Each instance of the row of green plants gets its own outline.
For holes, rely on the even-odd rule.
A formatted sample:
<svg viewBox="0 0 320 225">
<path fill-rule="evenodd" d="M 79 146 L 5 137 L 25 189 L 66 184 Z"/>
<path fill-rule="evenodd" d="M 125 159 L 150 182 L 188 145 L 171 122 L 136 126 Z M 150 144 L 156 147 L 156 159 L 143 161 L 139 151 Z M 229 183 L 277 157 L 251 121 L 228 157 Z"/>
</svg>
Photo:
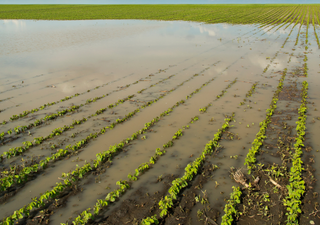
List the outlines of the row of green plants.
<svg viewBox="0 0 320 225">
<path fill-rule="evenodd" d="M 307 61 L 308 59 L 306 54 L 304 60 L 305 61 L 303 69 L 304 69 L 304 76 L 307 77 L 308 77 L 308 71 L 309 69 L 307 65 Z"/>
<path fill-rule="evenodd" d="M 298 6 L 291 14 L 291 16 L 284 21 L 281 26 L 278 27 L 275 31 L 275 32 L 277 31 L 282 27 L 287 24 L 287 27 L 284 28 L 284 31 L 291 23 L 292 25 L 292 23 L 297 16 L 299 15 L 300 9 Z"/>
<path fill-rule="evenodd" d="M 281 48 L 285 48 L 284 47 L 288 40 L 291 35 L 291 34 L 293 31 L 299 20 L 301 16 L 300 12 L 299 14 L 295 15 L 297 16 L 292 20 L 290 24 L 288 24 L 288 26 L 283 29 L 285 29 L 292 23 L 294 19 L 299 15 L 299 16 L 296 21 L 294 25 L 288 35 L 286 39 L 281 47 Z"/>
<path fill-rule="evenodd" d="M 1 161 L 6 158 L 11 158 L 11 157 L 19 155 L 28 150 L 32 147 L 42 144 L 43 142 L 56 136 L 60 135 L 64 132 L 72 129 L 76 126 L 84 123 L 90 118 L 101 114 L 105 112 L 108 108 L 110 109 L 115 107 L 120 104 L 124 103 L 125 101 L 129 100 L 135 96 L 131 95 L 127 97 L 119 100 L 113 104 L 111 104 L 106 108 L 102 108 L 86 118 L 84 118 L 80 120 L 75 120 L 69 125 L 64 125 L 63 127 L 55 128 L 49 135 L 45 136 L 43 136 L 35 137 L 33 141 L 26 141 L 22 143 L 24 145 L 13 148 L 10 148 L 9 151 L 6 151 L 0 155 L 0 160 Z"/>
<path fill-rule="evenodd" d="M 314 13 L 312 14 L 314 14 L 313 19 L 313 23 L 314 31 L 316 38 L 319 50 L 320 48 L 320 44 L 318 36 L 316 32 L 315 23 L 314 22 L 314 18 L 316 18 L 318 23 L 320 22 L 319 19 L 318 14 Z"/>
<path fill-rule="evenodd" d="M 275 24 L 277 25 L 279 24 L 283 24 L 281 23 L 285 20 L 288 20 L 288 15 L 289 17 L 292 13 L 293 15 L 293 10 L 291 9 L 286 10 L 288 11 L 284 11 L 288 14 L 284 15 L 283 16 L 284 12 L 280 12 L 280 15 L 276 15 L 276 16 L 277 17 L 273 18 L 273 23 L 272 21 L 269 25 L 268 23 L 268 26 L 271 26 Z M 266 31 L 266 33 L 273 29 L 275 27 L 272 27 Z M 282 17 L 280 16 L 283 15 Z"/>
<path fill-rule="evenodd" d="M 318 36 L 316 32 L 316 29 L 314 21 L 315 21 L 315 16 L 312 17 L 312 22 L 314 30 L 314 35 L 315 35 L 318 47 L 320 50 L 320 44 Z M 313 16 L 314 14 L 314 8 L 313 10 Z"/>
<path fill-rule="evenodd" d="M 243 23 L 247 23 L 251 21 L 257 21 L 258 19 L 265 20 L 265 17 L 261 16 L 260 11 L 260 13 L 254 12 L 252 14 L 248 14 L 246 10 L 239 11 L 236 13 L 233 12 L 228 10 L 230 12 L 225 12 L 223 17 L 220 13 L 216 13 L 213 17 L 215 18 L 212 18 L 208 21 L 206 22 L 213 23 L 224 23 L 227 18 L 230 24 L 231 22 L 232 24 L 236 21 L 241 24 Z M 269 14 L 265 13 L 263 15 L 265 16 Z M 211 15 L 212 13 L 213 12 L 208 13 Z"/>
<path fill-rule="evenodd" d="M 270 61 L 270 62 L 266 67 L 263 72 L 263 74 L 267 72 L 268 69 L 272 63 L 278 55 L 279 51 L 277 51 L 274 56 Z"/>
<path fill-rule="evenodd" d="M 292 155 L 292 165 L 290 169 L 290 173 L 289 184 L 285 187 L 287 187 L 288 194 L 283 201 L 286 207 L 287 211 L 287 218 L 286 222 L 288 225 L 295 224 L 299 224 L 298 218 L 301 213 L 301 199 L 305 192 L 305 182 L 302 177 L 302 171 L 304 170 L 303 165 L 301 158 L 302 153 L 302 149 L 304 146 L 304 140 L 306 125 L 307 99 L 308 84 L 306 80 L 301 84 L 303 85 L 301 94 L 302 98 L 301 104 L 299 110 L 299 117 L 297 123 L 296 129 L 298 137 L 295 140 L 294 148 L 294 152 Z"/>
<path fill-rule="evenodd" d="M 242 193 L 240 189 L 240 187 L 237 187 L 233 186 L 233 191 L 230 195 L 230 199 L 228 199 L 224 209 L 225 214 L 222 216 L 222 220 L 221 225 L 232 225 L 234 220 L 234 217 L 239 215 L 239 213 L 236 208 L 237 204 L 239 204 L 241 201 L 241 197 Z"/>
<path fill-rule="evenodd" d="M 253 94 L 258 83 L 259 82 L 257 82 L 253 84 L 250 89 L 246 94 L 246 96 L 247 98 L 252 96 L 252 94 Z"/>
<path fill-rule="evenodd" d="M 238 216 L 239 214 L 239 213 L 236 209 L 236 205 L 240 203 L 241 201 L 241 197 L 242 191 L 241 193 L 240 187 L 237 187 L 233 186 L 233 191 L 230 195 L 230 199 L 228 199 L 224 209 L 225 215 L 222 216 L 222 220 L 221 224 L 224 225 L 231 225 L 233 224 L 234 216 Z M 251 97 L 258 83 L 258 81 L 251 86 L 250 90 L 246 93 L 246 98 Z M 245 103 L 240 101 L 240 105 L 242 105 L 241 103 Z"/>
<path fill-rule="evenodd" d="M 300 32 L 302 26 L 306 15 L 306 12 L 302 14 L 303 16 L 301 20 L 300 26 L 298 32 L 296 39 L 295 45 L 293 46 L 296 46 L 298 44 Z"/>
<path fill-rule="evenodd" d="M 261 122 L 260 123 L 260 129 L 258 133 L 257 132 L 256 137 L 252 143 L 252 147 L 250 148 L 248 153 L 245 159 L 245 161 L 244 165 L 246 165 L 248 170 L 248 174 L 252 173 L 251 172 L 251 169 L 254 168 L 254 165 L 256 161 L 256 156 L 255 156 L 258 152 L 263 143 L 263 142 L 266 137 L 265 133 L 268 125 L 271 121 L 271 118 L 277 106 L 278 97 L 283 87 L 283 82 L 285 78 L 287 72 L 287 68 L 285 68 L 283 72 L 283 74 L 280 80 L 276 91 L 275 92 L 272 100 L 269 109 L 267 109 L 266 119 Z"/>
<path fill-rule="evenodd" d="M 64 98 L 60 100 L 55 102 L 47 103 L 37 108 L 31 109 L 33 110 L 28 110 L 24 111 L 21 113 L 17 115 L 13 115 L 10 117 L 10 121 L 12 121 L 16 120 L 20 118 L 22 118 L 30 114 L 30 113 L 34 113 L 44 109 L 48 107 L 59 103 L 71 99 L 80 95 L 81 94 L 77 93 L 71 96 L 67 96 Z"/>
<path fill-rule="evenodd" d="M 264 20 L 260 21 L 260 25 L 259 23 L 255 26 L 258 28 L 254 30 L 258 30 L 258 31 L 252 34 L 251 37 L 256 34 L 264 30 L 262 29 L 260 29 L 261 24 L 263 23 L 267 25 L 269 21 L 271 21 L 270 17 L 269 19 L 265 18 Z M 265 34 L 264 32 L 261 36 Z M 269 13 L 270 12 L 266 13 L 269 14 Z"/>
<path fill-rule="evenodd" d="M 301 17 L 301 12 L 303 9 L 304 8 L 299 8 L 298 12 L 294 18 L 290 21 L 284 29 L 285 30 L 291 25 L 292 25 L 294 20 L 298 17 L 298 19 L 297 19 L 295 23 L 294 21 L 294 26 L 292 27 L 295 27 L 296 26 L 298 22 L 300 17 Z"/>
<path fill-rule="evenodd" d="M 246 23 L 261 23 L 271 21 L 271 19 L 264 16 L 269 15 L 270 15 L 270 11 L 268 11 L 263 13 L 259 13 L 256 15 L 251 15 L 250 19 L 248 19 L 248 15 L 244 16 L 241 20 L 238 15 L 237 18 L 240 21 L 246 21 Z"/>
<path fill-rule="evenodd" d="M 77 111 L 81 106 L 82 108 L 83 104 L 79 105 L 75 105 L 69 108 L 70 109 L 66 109 L 56 112 L 58 113 L 53 113 L 44 117 L 40 119 L 38 119 L 26 126 L 18 126 L 8 130 L 7 132 L 3 132 L 1 136 L 2 136 L 2 139 L 6 134 L 6 133 L 10 135 L 13 133 L 18 134 L 26 131 L 27 130 L 40 125 L 46 122 L 47 121 L 55 119 L 55 118 L 63 116 L 67 114 L 67 113 L 71 113 Z"/>
<path fill-rule="evenodd" d="M 215 100 L 217 100 L 224 96 L 227 91 L 227 89 L 231 88 L 232 85 L 236 83 L 237 79 L 236 77 L 235 80 L 230 83 L 226 88 L 221 91 L 221 92 L 222 93 L 217 95 Z M 208 103 L 208 105 L 204 107 L 199 109 L 199 112 L 203 113 L 206 112 L 209 107 L 212 106 L 212 103 Z M 198 119 L 198 118 L 197 116 L 192 119 L 196 120 Z M 188 96 L 187 97 L 188 99 Z"/>
<path fill-rule="evenodd" d="M 160 115 L 144 125 L 144 128 L 134 133 L 128 138 L 124 140 L 118 144 L 110 146 L 109 150 L 101 152 L 96 155 L 96 160 L 94 160 L 93 165 L 87 163 L 81 167 L 77 167 L 74 171 L 67 173 L 63 173 L 62 176 L 64 179 L 64 183 L 57 183 L 55 187 L 51 190 L 42 195 L 38 198 L 33 198 L 33 201 L 29 204 L 20 209 L 15 211 L 12 215 L 8 217 L 3 220 L 3 224 L 9 225 L 10 224 L 14 224 L 14 222 L 30 215 L 31 210 L 36 209 L 45 205 L 49 201 L 54 199 L 60 194 L 68 187 L 69 187 L 78 180 L 83 178 L 85 174 L 97 168 L 104 162 L 112 157 L 116 153 L 123 149 L 124 146 L 128 144 L 132 141 L 138 138 L 138 135 L 145 133 L 148 129 L 160 120 L 160 118 L 168 115 L 172 112 L 174 108 L 180 105 L 185 103 L 185 101 L 181 100 Z M 191 96 L 200 91 L 200 89 L 210 83 L 214 78 L 208 81 L 201 86 L 196 92 L 191 93 Z M 172 140 L 168 143 L 163 147 L 172 145 Z M 196 76 L 194 76 L 189 79 L 191 79 Z M 164 96 L 160 96 L 161 99 Z"/>
<path fill-rule="evenodd" d="M 267 31 L 262 30 L 264 29 L 260 29 L 264 27 L 264 26 L 268 26 L 268 25 L 272 20 L 273 22 L 273 18 L 271 17 L 267 19 L 265 18 L 264 22 L 263 24 L 265 25 L 258 25 L 257 27 L 259 28 L 257 32 L 253 33 L 253 34 L 252 36 L 262 31 L 265 31 L 260 35 L 262 36 L 268 33 L 267 32 Z M 275 24 L 268 30 L 271 30 L 277 26 L 279 25 Z"/>
<path fill-rule="evenodd" d="M 279 13 L 281 15 L 285 9 L 280 9 L 276 10 L 271 13 L 269 13 L 266 19 L 269 19 L 263 23 L 262 22 L 260 26 L 258 27 L 260 28 L 264 28 L 262 27 L 268 26 L 272 24 L 273 24 L 274 19 L 277 18 L 278 18 Z"/>
<path fill-rule="evenodd" d="M 172 185 L 169 189 L 167 195 L 159 201 L 160 215 L 161 218 L 165 217 L 168 213 L 168 210 L 173 207 L 174 202 L 177 198 L 179 193 L 188 186 L 188 182 L 192 181 L 193 178 L 197 175 L 203 164 L 205 160 L 206 156 L 212 154 L 215 149 L 220 146 L 218 142 L 222 135 L 222 133 L 228 129 L 230 125 L 229 122 L 234 119 L 234 114 L 230 117 L 225 118 L 224 123 L 217 133 L 214 134 L 214 138 L 208 142 L 202 152 L 202 154 L 191 163 L 188 164 L 185 168 L 185 172 L 183 176 L 172 181 Z M 150 217 L 149 217 L 142 220 L 141 224 L 148 224 L 150 221 Z M 151 218 L 154 218 L 158 215 L 155 215 Z"/>
<path fill-rule="evenodd" d="M 307 46 L 308 42 L 308 36 L 309 22 L 310 15 L 308 12 L 307 19 L 306 32 L 306 39 L 305 43 Z"/>
<path fill-rule="evenodd" d="M 252 96 L 252 94 L 253 94 L 258 83 L 259 82 L 257 82 L 253 84 L 250 89 L 246 94 L 246 97 L 243 101 L 238 104 L 240 105 L 244 105 L 247 100 L 247 99 L 246 98 L 247 98 Z"/>
</svg>

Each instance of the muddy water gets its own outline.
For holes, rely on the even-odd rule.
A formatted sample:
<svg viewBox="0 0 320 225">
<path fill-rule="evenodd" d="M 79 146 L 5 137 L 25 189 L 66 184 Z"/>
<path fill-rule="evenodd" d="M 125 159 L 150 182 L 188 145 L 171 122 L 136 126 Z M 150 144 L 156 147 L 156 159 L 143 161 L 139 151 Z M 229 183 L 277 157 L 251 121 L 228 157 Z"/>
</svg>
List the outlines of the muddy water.
<svg viewBox="0 0 320 225">
<path fill-rule="evenodd" d="M 70 171 L 87 161 L 95 159 L 95 154 L 100 152 L 130 136 L 155 117 L 182 99 L 187 101 L 175 109 L 171 115 L 161 119 L 146 135 L 146 140 L 139 139 L 134 141 L 114 158 L 111 166 L 98 177 L 91 174 L 78 184 L 84 191 L 69 198 L 65 207 L 58 210 L 49 218 L 53 225 L 77 216 L 83 210 L 94 205 L 97 198 L 103 198 L 108 192 L 116 188 L 115 181 L 123 180 L 141 164 L 148 161 L 158 147 L 169 141 L 177 130 L 190 122 L 192 117 L 199 115 L 200 120 L 191 125 L 160 160 L 132 186 L 132 190 L 121 199 L 129 198 L 129 193 L 144 185 L 150 193 L 161 189 L 163 185 L 154 183 L 158 177 L 165 174 L 174 174 L 182 177 L 184 167 L 200 154 L 204 146 L 221 126 L 225 115 L 236 113 L 234 127 L 229 130 L 240 135 L 240 140 L 220 141 L 224 147 L 218 155 L 209 159 L 212 164 L 218 164 L 220 169 L 215 172 L 214 179 L 206 184 L 202 190 L 208 190 L 209 202 L 223 205 L 223 198 L 228 198 L 233 182 L 229 177 L 230 167 L 242 167 L 248 149 L 259 129 L 258 125 L 265 117 L 265 111 L 268 107 L 281 75 L 277 72 L 289 67 L 301 63 L 304 47 L 299 44 L 293 52 L 295 39 L 298 33 L 298 27 L 283 27 L 277 30 L 277 26 L 260 29 L 255 26 L 235 26 L 224 24 L 208 25 L 195 23 L 177 22 L 114 20 L 116 21 L 0 21 L 0 25 L 4 31 L 1 35 L 0 54 L 0 101 L 0 121 L 8 120 L 10 116 L 77 93 L 82 93 L 77 97 L 60 103 L 16 121 L 0 126 L 2 132 L 19 125 L 26 125 L 33 121 L 70 106 L 84 104 L 87 100 L 110 92 L 110 95 L 83 107 L 77 112 L 68 116 L 63 116 L 31 130 L 32 137 L 27 132 L 16 136 L 20 138 L 0 146 L 1 153 L 12 147 L 21 146 L 22 141 L 32 141 L 34 137 L 47 135 L 54 129 L 95 113 L 95 111 L 134 93 L 133 103 L 128 101 L 95 117 L 65 133 L 31 149 L 22 156 L 4 161 L 1 166 L 20 164 L 22 159 L 40 155 L 47 156 L 55 152 L 50 147 L 53 143 L 60 147 L 75 143 L 86 137 L 89 133 L 97 131 L 134 110 L 145 102 L 153 100 L 164 94 L 164 98 L 142 110 L 132 118 L 88 144 L 76 156 L 53 163 L 39 176 L 29 182 L 4 204 L 0 206 L 1 218 L 28 203 L 31 197 L 35 197 L 51 188 L 56 182 L 60 181 L 61 173 Z M 319 104 L 318 99 L 317 77 L 311 75 L 318 71 L 316 41 L 310 37 L 310 45 L 308 57 L 310 95 L 314 96 L 314 109 Z M 243 106 L 238 104 L 245 98 L 245 94 L 254 82 L 258 82 L 255 94 Z M 320 146 L 315 135 L 319 129 L 317 122 L 310 127 L 311 141 L 315 147 Z M 214 77 L 211 82 L 190 99 L 186 100 L 186 96 Z M 232 85 L 221 99 L 214 100 L 236 77 L 236 83 Z M 206 113 L 200 114 L 199 109 L 209 103 L 213 104 Z M 285 47 L 281 47 L 293 28 Z M 311 111 L 312 118 L 317 116 L 317 111 Z M 119 203 L 110 206 L 110 213 Z M 193 212 L 196 225 L 196 208 Z M 237 159 L 229 158 L 236 155 Z M 174 91 L 167 93 L 173 87 Z M 77 135 L 71 138 L 72 133 Z M 137 92 L 146 89 L 141 93 Z"/>
</svg>

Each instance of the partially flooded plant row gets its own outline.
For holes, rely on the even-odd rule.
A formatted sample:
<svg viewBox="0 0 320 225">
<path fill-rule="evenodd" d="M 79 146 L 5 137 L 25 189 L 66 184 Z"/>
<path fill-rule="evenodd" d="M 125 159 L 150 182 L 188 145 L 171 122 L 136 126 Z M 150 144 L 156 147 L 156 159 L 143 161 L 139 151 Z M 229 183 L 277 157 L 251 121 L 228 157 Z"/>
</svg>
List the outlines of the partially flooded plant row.
<svg viewBox="0 0 320 225">
<path fill-rule="evenodd" d="M 131 72 L 117 66 L 118 76 L 114 76 L 109 80 L 103 80 L 104 75 L 99 75 L 99 86 L 89 75 L 71 79 L 60 76 L 61 80 L 55 83 L 50 74 L 30 77 L 23 81 L 12 78 L 3 79 L 0 105 L 1 109 L 0 144 L 0 216 L 3 224 L 248 224 L 320 224 L 319 201 L 319 144 L 315 134 L 318 129 L 319 117 L 317 113 L 319 91 L 317 74 L 319 70 L 319 7 L 289 5 L 281 7 L 249 8 L 254 13 L 250 16 L 244 8 L 238 7 L 236 13 L 229 16 L 230 8 L 221 6 L 220 14 L 208 16 L 206 11 L 196 7 L 197 19 L 189 14 L 187 8 L 178 13 L 186 14 L 182 19 L 211 22 L 253 23 L 251 27 L 239 26 L 231 38 L 223 37 L 223 31 L 209 30 L 209 25 L 201 25 L 200 32 L 208 35 L 191 54 L 180 55 L 169 64 L 151 64 L 142 69 L 134 64 Z M 79 83 L 77 79 L 87 81 L 86 85 L 65 96 L 57 87 L 64 82 Z M 177 16 L 169 11 L 157 18 L 174 21 Z M 35 103 L 23 96 L 40 96 Z M 209 48 L 201 48 L 207 42 L 212 42 Z M 10 101 L 17 101 L 14 108 Z M 42 82 L 47 88 L 39 87 Z"/>
</svg>

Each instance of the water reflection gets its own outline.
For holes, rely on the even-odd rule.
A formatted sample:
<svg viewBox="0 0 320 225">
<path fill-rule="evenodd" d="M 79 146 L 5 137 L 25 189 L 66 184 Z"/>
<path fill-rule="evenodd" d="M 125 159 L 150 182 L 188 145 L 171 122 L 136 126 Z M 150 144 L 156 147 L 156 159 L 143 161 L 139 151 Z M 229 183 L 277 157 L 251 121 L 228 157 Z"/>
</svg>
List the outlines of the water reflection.
<svg viewBox="0 0 320 225">
<path fill-rule="evenodd" d="M 0 22 L 0 25 L 2 30 L 5 29 L 13 29 L 20 30 L 24 28 L 26 28 L 26 21 L 22 20 L 3 20 L 3 21 L 2 25 Z"/>
<path fill-rule="evenodd" d="M 213 53 L 225 60 L 234 51 L 246 51 L 241 49 L 244 44 L 239 38 L 235 40 L 240 34 L 249 33 L 255 28 L 251 25 L 209 24 L 179 21 L 114 20 L 64 21 L 2 20 L 0 24 L 0 65 L 1 69 L 0 76 L 1 81 L 0 92 L 7 90 L 6 83 L 30 80 L 34 77 L 43 74 L 47 77 L 40 82 L 34 82 L 33 87 L 42 89 L 49 85 L 55 85 L 58 91 L 68 94 L 73 93 L 130 73 L 140 73 L 175 65 L 188 60 L 193 61 L 198 54 L 215 49 Z M 251 56 L 250 58 L 253 64 L 258 64 L 265 68 L 266 62 L 259 57 Z M 255 51 L 250 54 L 257 54 Z"/>
</svg>

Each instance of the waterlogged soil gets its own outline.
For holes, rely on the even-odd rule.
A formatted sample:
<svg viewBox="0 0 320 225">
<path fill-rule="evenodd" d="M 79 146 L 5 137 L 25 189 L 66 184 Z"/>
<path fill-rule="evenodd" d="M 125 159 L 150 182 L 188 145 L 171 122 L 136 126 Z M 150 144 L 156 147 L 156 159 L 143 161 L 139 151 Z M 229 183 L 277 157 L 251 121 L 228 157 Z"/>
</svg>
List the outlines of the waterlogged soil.
<svg viewBox="0 0 320 225">
<path fill-rule="evenodd" d="M 157 204 L 167 192 L 171 185 L 172 180 L 174 180 L 176 176 L 171 175 L 170 177 L 165 177 L 157 180 L 156 182 L 162 182 L 164 187 L 160 190 L 150 195 L 147 191 L 148 189 L 142 187 L 131 195 L 128 199 L 124 201 L 108 215 L 104 218 L 101 218 L 91 223 L 92 224 L 98 223 L 101 224 L 120 224 L 138 224 L 144 218 L 156 214 L 160 214 L 161 211 L 158 209 Z M 202 186 L 210 177 L 214 169 L 207 161 L 199 172 L 200 175 L 186 188 L 177 200 L 173 207 L 170 211 L 168 216 L 159 220 L 159 224 L 191 224 L 191 210 L 196 204 L 195 198 Z M 213 213 L 208 213 L 207 217 L 217 217 L 217 215 L 213 215 Z"/>
<path fill-rule="evenodd" d="M 71 223 L 85 210 L 93 207 L 98 199 L 103 199 L 112 191 L 118 188 L 117 181 L 129 180 L 128 174 L 132 175 L 139 166 L 148 162 L 157 149 L 169 143 L 164 154 L 145 172 L 141 173 L 136 181 L 129 181 L 130 188 L 112 203 L 102 209 L 94 219 L 89 220 L 89 224 L 140 224 L 141 220 L 156 214 L 160 224 L 220 224 L 225 203 L 230 197 L 232 186 L 241 186 L 243 194 L 237 210 L 243 214 L 235 216 L 235 224 L 283 224 L 286 219 L 286 209 L 282 202 L 287 194 L 288 174 L 291 163 L 289 149 L 294 145 L 296 134 L 295 130 L 301 98 L 301 85 L 304 80 L 309 81 L 307 127 L 302 160 L 304 164 L 303 177 L 306 183 L 306 191 L 302 200 L 302 213 L 299 217 L 300 224 L 319 223 L 319 161 L 318 114 L 320 90 L 317 77 L 319 56 L 317 43 L 313 30 L 309 26 L 309 39 L 306 45 L 306 25 L 257 25 L 203 24 L 188 22 L 138 21 L 133 20 L 67 21 L 2 20 L 0 24 L 2 28 L 0 58 L 0 133 L 6 133 L 0 141 L 0 155 L 32 141 L 34 146 L 0 162 L 1 179 L 18 174 L 25 168 L 55 154 L 60 150 L 79 145 L 78 149 L 63 157 L 50 161 L 47 166 L 29 174 L 22 181 L 16 182 L 0 193 L 0 219 L 4 219 L 56 185 L 66 179 L 61 173 L 69 173 L 88 162 L 92 164 L 98 154 L 123 141 L 127 144 L 123 148 L 102 163 L 100 167 L 89 172 L 39 209 L 34 209 L 29 216 L 19 220 L 18 224 L 50 224 Z M 167 194 L 173 180 L 183 176 L 185 167 L 201 154 L 204 147 L 221 127 L 226 117 L 233 115 L 232 126 L 224 133 L 214 154 L 208 156 L 195 177 L 179 194 L 167 216 L 160 218 L 159 201 Z M 257 169 L 249 176 L 244 166 L 245 158 L 269 106 L 286 67 L 287 73 L 275 112 L 268 127 L 265 141 L 257 157 Z M 237 169 L 241 169 L 247 181 L 253 183 L 258 176 L 260 180 L 250 190 L 235 182 L 232 175 Z M 158 121 L 135 139 L 128 139 L 157 116 Z M 43 122 L 19 132 L 14 131 L 38 120 Z M 176 139 L 172 138 L 180 128 L 183 134 Z M 38 137 L 48 137 L 37 145 Z M 52 115 L 56 117 L 45 121 L 43 117 Z M 82 143 L 90 134 L 96 137 Z M 14 115 L 21 115 L 19 119 L 9 120 Z M 276 189 L 270 177 L 281 187 Z M 279 174 L 270 174 L 276 167 Z M 307 61 L 308 77 L 304 66 Z M 71 124 L 81 119 L 81 124 Z M 23 112 L 38 109 L 32 113 Z M 70 112 L 61 114 L 67 108 Z M 169 114 L 160 117 L 164 111 Z M 105 127 L 106 133 L 99 133 Z"/>
</svg>

